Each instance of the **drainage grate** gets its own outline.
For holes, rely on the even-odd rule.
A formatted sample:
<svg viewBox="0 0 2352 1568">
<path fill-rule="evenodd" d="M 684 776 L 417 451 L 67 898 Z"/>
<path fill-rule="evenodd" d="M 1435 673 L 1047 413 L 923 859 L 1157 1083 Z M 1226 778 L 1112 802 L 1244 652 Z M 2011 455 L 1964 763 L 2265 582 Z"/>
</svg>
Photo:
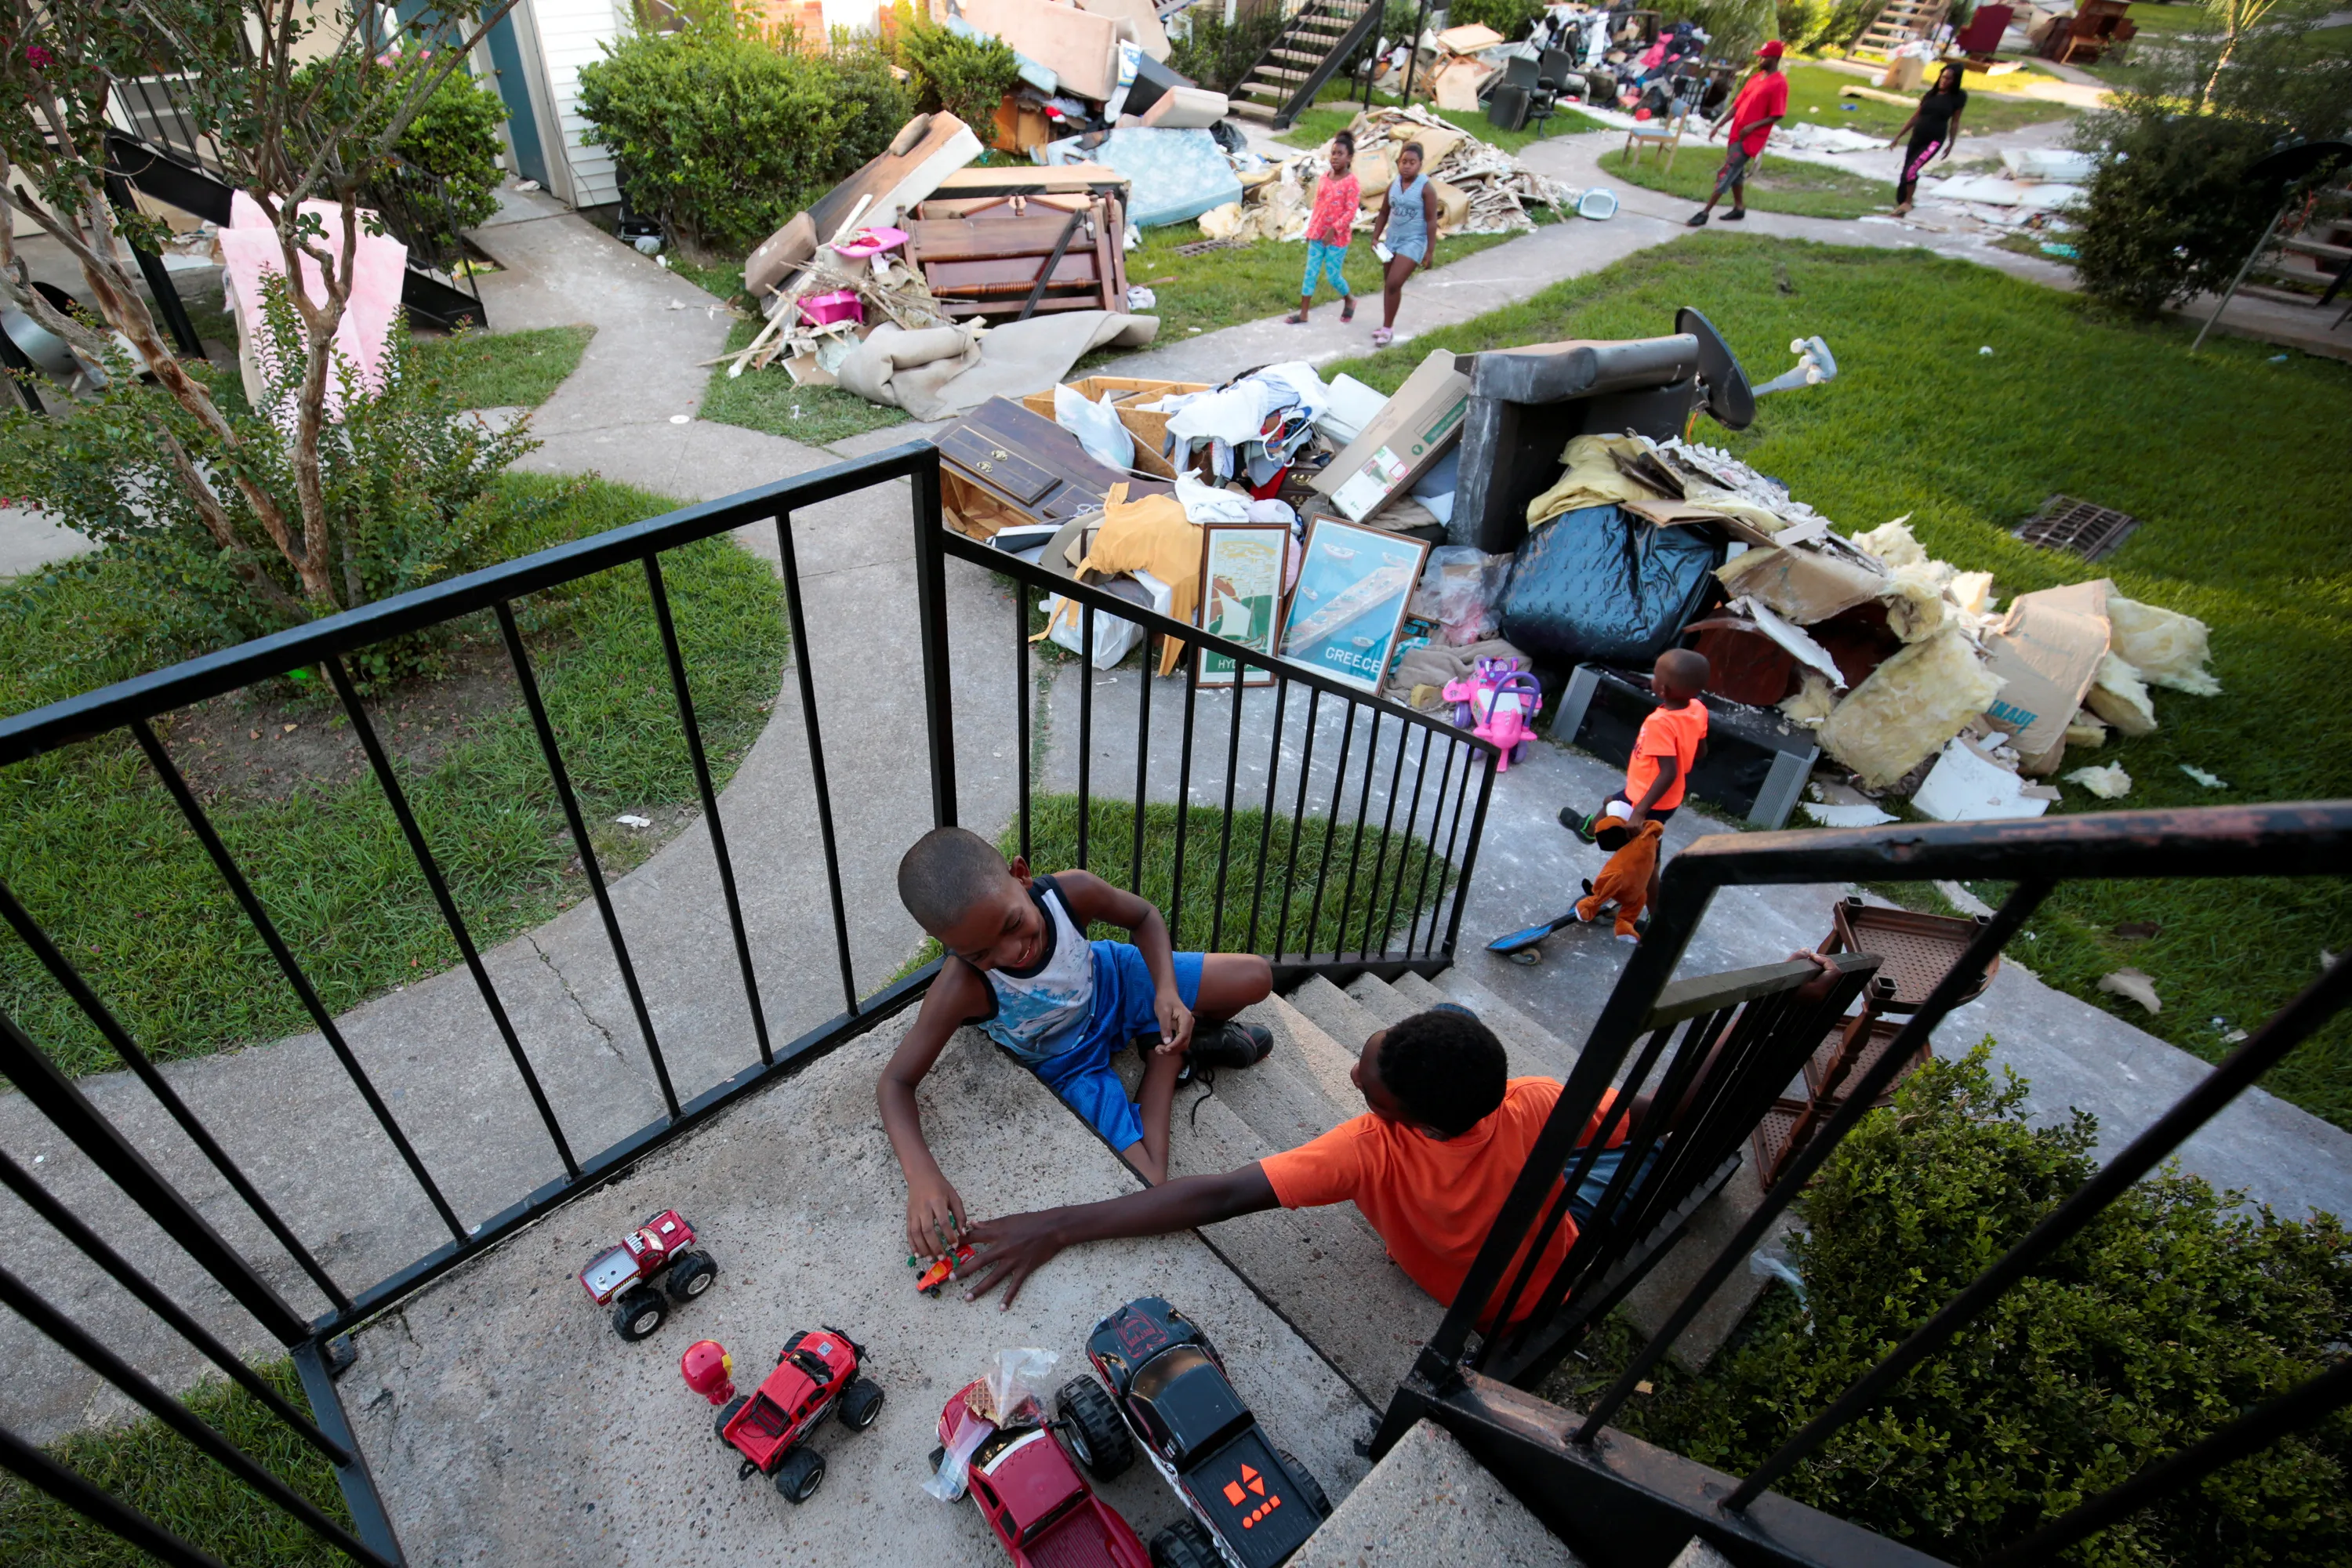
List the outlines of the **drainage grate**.
<svg viewBox="0 0 2352 1568">
<path fill-rule="evenodd" d="M 1242 242 L 1231 239 L 1210 239 L 1192 243 L 1177 247 L 1176 254 L 1188 258 L 1223 249 L 1235 249 L 1244 247 Z"/>
<path fill-rule="evenodd" d="M 2047 549 L 2066 551 L 2094 562 L 2115 551 L 2139 525 L 2137 519 L 2119 511 L 2059 495 L 2051 497 L 2039 512 L 2014 531 L 2015 536 L 2029 543 Z"/>
</svg>

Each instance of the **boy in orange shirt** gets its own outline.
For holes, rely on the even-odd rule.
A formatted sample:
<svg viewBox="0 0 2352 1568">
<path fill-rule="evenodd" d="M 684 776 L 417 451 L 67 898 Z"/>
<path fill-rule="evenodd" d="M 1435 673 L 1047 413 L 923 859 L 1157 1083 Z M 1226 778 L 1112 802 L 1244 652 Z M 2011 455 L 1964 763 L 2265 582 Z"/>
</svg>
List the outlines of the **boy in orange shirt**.
<svg viewBox="0 0 2352 1568">
<path fill-rule="evenodd" d="M 1008 1307 L 1030 1274 L 1066 1247 L 1084 1241 L 1166 1234 L 1278 1206 L 1292 1209 L 1352 1201 L 1405 1273 L 1439 1302 L 1451 1305 L 1560 1093 L 1560 1084 L 1545 1078 L 1507 1079 L 1504 1048 L 1490 1030 L 1465 1008 L 1444 1004 L 1370 1036 L 1350 1075 L 1369 1110 L 1305 1144 L 1221 1174 L 1187 1176 L 1116 1199 L 983 1221 L 964 1237 L 979 1249 L 971 1300 L 1003 1285 Z M 1579 1232 L 1575 1217 L 1565 1217 L 1546 1247 L 1541 1279 L 1564 1260 Z M 1580 1146 L 1596 1136 L 1615 1099 L 1612 1090 L 1582 1131 Z M 1605 1159 L 1598 1159 L 1577 1198 L 1599 1197 Z M 1647 1109 L 1637 1098 L 1629 1120 L 1613 1123 L 1607 1148 L 1623 1143 L 1624 1129 Z"/>
<path fill-rule="evenodd" d="M 1613 852 L 1622 847 L 1645 821 L 1667 822 L 1684 800 L 1691 770 L 1705 756 L 1709 711 L 1698 699 L 1712 673 L 1705 657 L 1691 649 L 1670 649 L 1656 659 L 1651 683 L 1657 705 L 1642 724 L 1628 764 L 1624 785 L 1589 823 L 1578 817 L 1572 807 L 1561 809 L 1561 825 Z M 1659 875 L 1653 866 L 1645 907 L 1655 908 L 1659 898 Z"/>
</svg>

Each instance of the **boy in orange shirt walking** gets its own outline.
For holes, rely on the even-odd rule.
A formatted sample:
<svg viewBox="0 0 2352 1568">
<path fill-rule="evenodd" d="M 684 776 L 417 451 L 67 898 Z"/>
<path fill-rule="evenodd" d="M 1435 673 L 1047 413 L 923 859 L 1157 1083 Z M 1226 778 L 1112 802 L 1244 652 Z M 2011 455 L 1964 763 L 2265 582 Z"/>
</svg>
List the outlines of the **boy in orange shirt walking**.
<svg viewBox="0 0 2352 1568">
<path fill-rule="evenodd" d="M 1604 803 L 1601 812 L 1586 823 L 1570 807 L 1559 814 L 1563 826 L 1612 851 L 1621 848 L 1646 821 L 1669 821 L 1685 798 L 1691 771 L 1705 755 L 1709 713 L 1698 698 L 1712 673 L 1706 658 L 1692 649 L 1671 649 L 1658 656 L 1651 681 L 1657 706 L 1642 724 L 1627 768 L 1624 786 Z M 1655 908 L 1659 895 L 1659 874 L 1654 865 L 1650 874 L 1646 907 Z"/>
</svg>

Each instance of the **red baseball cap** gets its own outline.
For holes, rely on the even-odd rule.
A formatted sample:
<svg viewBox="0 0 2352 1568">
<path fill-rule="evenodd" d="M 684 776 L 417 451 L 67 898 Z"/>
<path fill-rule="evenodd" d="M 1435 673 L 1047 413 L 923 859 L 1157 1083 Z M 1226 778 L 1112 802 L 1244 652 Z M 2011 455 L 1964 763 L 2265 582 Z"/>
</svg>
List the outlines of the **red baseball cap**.
<svg viewBox="0 0 2352 1568">
<path fill-rule="evenodd" d="M 1784 56 L 1784 43 L 1779 39 L 1773 39 L 1766 42 L 1757 52 L 1759 58 L 1778 59 Z"/>
</svg>

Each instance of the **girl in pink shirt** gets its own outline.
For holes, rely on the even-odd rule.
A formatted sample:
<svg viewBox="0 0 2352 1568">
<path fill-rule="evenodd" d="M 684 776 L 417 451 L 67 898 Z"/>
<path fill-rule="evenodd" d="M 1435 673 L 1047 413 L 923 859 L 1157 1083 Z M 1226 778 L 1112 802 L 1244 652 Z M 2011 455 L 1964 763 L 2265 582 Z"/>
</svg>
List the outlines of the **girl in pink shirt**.
<svg viewBox="0 0 2352 1568">
<path fill-rule="evenodd" d="M 1307 251 L 1299 309 L 1286 319 L 1290 324 L 1306 324 L 1319 273 L 1325 273 L 1343 300 L 1341 321 L 1352 321 L 1353 299 L 1343 275 L 1343 265 L 1360 205 L 1360 186 L 1350 172 L 1355 143 L 1351 132 L 1343 130 L 1335 135 L 1328 153 L 1329 172 L 1318 182 L 1315 203 L 1307 230 Z"/>
</svg>

